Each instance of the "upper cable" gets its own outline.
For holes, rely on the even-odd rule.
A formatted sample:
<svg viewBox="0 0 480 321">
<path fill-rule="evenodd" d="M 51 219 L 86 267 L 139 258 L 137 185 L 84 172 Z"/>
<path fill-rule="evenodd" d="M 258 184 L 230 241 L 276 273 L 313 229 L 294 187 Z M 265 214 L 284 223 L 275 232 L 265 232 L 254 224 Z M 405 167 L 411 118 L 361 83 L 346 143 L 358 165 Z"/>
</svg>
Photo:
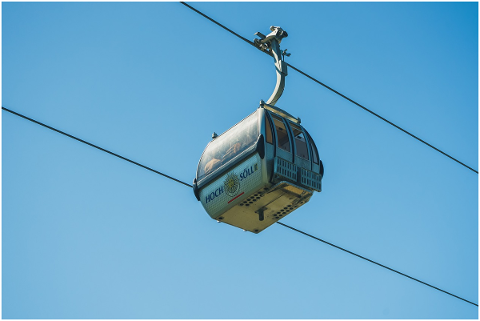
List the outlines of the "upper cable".
<svg viewBox="0 0 480 321">
<path fill-rule="evenodd" d="M 469 166 L 457 159 L 420 138 L 401 127 L 388 120 L 376 113 L 357 102 L 334 89 L 322 82 L 304 72 L 288 63 L 284 63 L 296 71 L 331 91 L 361 108 L 380 119 L 384 121 L 408 135 L 429 147 L 433 149 L 456 162 L 461 165 L 474 172 L 478 174 L 478 171 Z M 179 2 L 182 4 L 206 18 L 239 38 L 251 45 L 255 47 L 255 43 L 241 36 L 235 32 L 206 15 L 188 4 L 184 2 Z M 272 56 L 271 52 L 267 50 L 262 50 L 262 52 Z"/>
</svg>

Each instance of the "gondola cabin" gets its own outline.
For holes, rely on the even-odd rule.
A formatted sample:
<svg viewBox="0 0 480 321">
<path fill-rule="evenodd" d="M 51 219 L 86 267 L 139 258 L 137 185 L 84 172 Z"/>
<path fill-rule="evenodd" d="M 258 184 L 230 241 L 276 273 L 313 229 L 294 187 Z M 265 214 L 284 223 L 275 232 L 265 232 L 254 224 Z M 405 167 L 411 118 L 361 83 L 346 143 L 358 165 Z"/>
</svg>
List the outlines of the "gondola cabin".
<svg viewBox="0 0 480 321">
<path fill-rule="evenodd" d="M 285 50 L 281 51 L 279 45 L 282 39 L 289 35 L 280 27 L 270 26 L 271 33 L 266 36 L 258 32 L 255 34 L 261 39 L 255 39 L 254 44 L 257 48 L 269 54 L 274 58 L 277 82 L 273 93 L 266 103 L 261 101 L 260 106 L 256 111 L 219 136 L 212 134 L 212 140 L 205 149 L 198 164 L 193 186 L 195 196 L 200 201 L 211 218 L 243 229 L 254 233 L 258 233 L 292 212 L 309 201 L 314 191 L 320 192 L 323 173 L 323 166 L 314 142 L 309 134 L 300 124 L 300 120 L 274 105 L 283 93 L 287 71 L 287 65 L 284 61 L 284 56 L 289 56 Z"/>
<path fill-rule="evenodd" d="M 309 201 L 314 191 L 320 192 L 323 173 L 323 166 L 314 142 L 306 130 L 300 125 L 300 121 L 277 107 L 270 106 L 262 102 L 261 106 L 253 113 L 222 134 L 213 138 L 204 151 L 198 164 L 193 192 L 211 218 L 243 229 L 254 233 L 258 233 Z"/>
</svg>

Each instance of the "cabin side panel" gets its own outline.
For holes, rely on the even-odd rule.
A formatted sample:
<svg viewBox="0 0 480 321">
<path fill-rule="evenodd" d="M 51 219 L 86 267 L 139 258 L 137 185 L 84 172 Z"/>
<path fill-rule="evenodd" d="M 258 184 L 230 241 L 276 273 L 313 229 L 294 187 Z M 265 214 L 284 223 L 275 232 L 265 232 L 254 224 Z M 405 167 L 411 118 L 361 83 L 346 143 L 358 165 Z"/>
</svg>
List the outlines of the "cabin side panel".
<svg viewBox="0 0 480 321">
<path fill-rule="evenodd" d="M 256 153 L 211 183 L 200 190 L 200 201 L 207 212 L 213 219 L 217 219 L 218 217 L 229 209 L 238 204 L 247 198 L 252 194 L 268 183 L 267 178 L 266 166 L 264 165 L 265 161 L 261 159 L 257 153 Z"/>
</svg>

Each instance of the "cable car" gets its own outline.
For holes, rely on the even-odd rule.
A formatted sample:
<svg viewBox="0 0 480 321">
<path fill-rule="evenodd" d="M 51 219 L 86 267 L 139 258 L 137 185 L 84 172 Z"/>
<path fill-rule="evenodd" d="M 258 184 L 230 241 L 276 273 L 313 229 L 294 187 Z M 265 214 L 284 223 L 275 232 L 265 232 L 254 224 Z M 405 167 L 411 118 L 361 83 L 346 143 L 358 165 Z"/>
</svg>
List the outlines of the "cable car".
<svg viewBox="0 0 480 321">
<path fill-rule="evenodd" d="M 302 125 L 300 119 L 275 106 L 283 91 L 287 73 L 285 59 L 286 51 L 281 52 L 279 45 L 281 40 L 288 35 L 282 28 L 272 26 L 270 35 L 265 36 L 257 31 L 256 35 L 261 39 L 255 39 L 256 47 L 274 56 L 277 75 L 277 83 L 273 94 L 266 103 L 262 100 L 259 107 L 251 114 L 222 134 L 213 134 L 212 139 L 206 147 L 199 161 L 193 185 L 194 194 L 211 218 L 254 233 L 258 233 L 308 202 L 315 191 L 320 192 L 323 175 L 323 165 L 314 141 Z"/>
</svg>

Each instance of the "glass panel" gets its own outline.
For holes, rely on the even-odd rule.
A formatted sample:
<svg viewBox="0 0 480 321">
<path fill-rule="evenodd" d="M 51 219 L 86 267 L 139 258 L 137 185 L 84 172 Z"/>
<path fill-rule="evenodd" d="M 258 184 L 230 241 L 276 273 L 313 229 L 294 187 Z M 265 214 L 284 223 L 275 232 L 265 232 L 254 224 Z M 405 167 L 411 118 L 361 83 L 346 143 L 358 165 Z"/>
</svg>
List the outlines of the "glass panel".
<svg viewBox="0 0 480 321">
<path fill-rule="evenodd" d="M 290 152 L 290 145 L 288 133 L 282 120 L 278 118 L 274 115 L 273 118 L 277 135 L 278 141 L 278 147 L 285 150 Z"/>
<path fill-rule="evenodd" d="M 273 144 L 273 137 L 271 125 L 269 120 L 268 117 L 267 113 L 265 113 L 265 124 L 266 142 L 272 144 Z"/>
<path fill-rule="evenodd" d="M 307 144 L 305 137 L 301 128 L 294 124 L 290 124 L 292 129 L 293 134 L 296 148 L 296 155 L 303 158 L 308 160 L 309 159 L 308 155 L 308 151 Z"/>
<path fill-rule="evenodd" d="M 257 117 L 257 113 L 255 112 L 227 131 L 218 137 L 209 144 L 203 154 L 198 167 L 197 179 L 199 180 L 224 164 L 225 164 L 248 148 L 255 144 L 258 138 L 259 133 Z"/>
<path fill-rule="evenodd" d="M 316 146 L 313 140 L 309 134 L 308 135 L 308 131 L 307 134 L 309 141 L 312 152 L 312 159 L 315 164 L 319 164 L 319 160 L 318 153 Z"/>
</svg>

